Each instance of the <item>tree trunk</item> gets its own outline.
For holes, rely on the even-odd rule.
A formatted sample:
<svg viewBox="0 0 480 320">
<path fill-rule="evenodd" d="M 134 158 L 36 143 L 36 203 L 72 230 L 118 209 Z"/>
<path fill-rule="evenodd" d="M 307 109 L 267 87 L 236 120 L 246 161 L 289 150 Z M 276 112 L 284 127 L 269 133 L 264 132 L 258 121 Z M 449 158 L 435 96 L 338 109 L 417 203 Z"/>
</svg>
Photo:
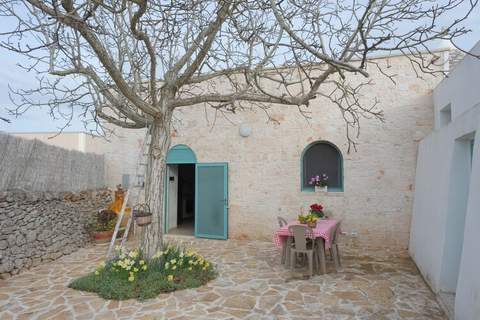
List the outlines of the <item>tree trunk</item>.
<svg viewBox="0 0 480 320">
<path fill-rule="evenodd" d="M 164 188 L 166 169 L 166 156 L 169 149 L 171 141 L 170 128 L 170 118 L 167 114 L 164 119 L 158 119 L 150 128 L 151 143 L 148 150 L 148 160 L 145 178 L 146 183 L 145 188 L 145 201 L 149 206 L 152 213 L 152 223 L 141 230 L 141 248 L 147 257 L 151 257 L 156 252 L 162 248 L 163 240 L 163 227 L 164 197 Z"/>
</svg>

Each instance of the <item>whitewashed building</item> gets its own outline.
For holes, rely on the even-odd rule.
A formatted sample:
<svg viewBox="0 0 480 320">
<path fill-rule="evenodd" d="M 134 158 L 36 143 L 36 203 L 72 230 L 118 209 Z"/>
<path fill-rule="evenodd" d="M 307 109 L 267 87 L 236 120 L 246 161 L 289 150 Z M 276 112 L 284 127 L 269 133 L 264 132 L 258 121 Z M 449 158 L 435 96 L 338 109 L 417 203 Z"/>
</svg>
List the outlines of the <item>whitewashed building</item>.
<svg viewBox="0 0 480 320">
<path fill-rule="evenodd" d="M 435 293 L 439 294 L 445 304 L 450 310 L 452 318 L 463 320 L 480 320 L 480 158 L 480 60 L 467 55 L 453 70 L 448 77 L 442 80 L 433 91 L 435 124 L 434 130 L 420 142 L 416 173 L 413 215 L 410 239 L 410 253 L 424 277 Z M 472 50 L 473 54 L 480 55 L 480 42 Z"/>
</svg>

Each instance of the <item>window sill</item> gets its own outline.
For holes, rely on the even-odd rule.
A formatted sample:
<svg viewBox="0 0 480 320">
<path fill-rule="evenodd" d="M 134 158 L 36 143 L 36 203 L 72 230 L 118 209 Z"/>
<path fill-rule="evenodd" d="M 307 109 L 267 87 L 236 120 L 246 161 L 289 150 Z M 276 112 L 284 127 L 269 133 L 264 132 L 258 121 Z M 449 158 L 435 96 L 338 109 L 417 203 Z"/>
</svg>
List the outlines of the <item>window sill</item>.
<svg viewBox="0 0 480 320">
<path fill-rule="evenodd" d="M 344 191 L 343 189 L 339 188 L 329 188 L 327 192 L 314 192 L 316 191 L 312 188 L 303 188 L 302 187 L 301 192 L 313 193 L 334 195 L 338 194 L 339 195 L 343 195 Z"/>
</svg>

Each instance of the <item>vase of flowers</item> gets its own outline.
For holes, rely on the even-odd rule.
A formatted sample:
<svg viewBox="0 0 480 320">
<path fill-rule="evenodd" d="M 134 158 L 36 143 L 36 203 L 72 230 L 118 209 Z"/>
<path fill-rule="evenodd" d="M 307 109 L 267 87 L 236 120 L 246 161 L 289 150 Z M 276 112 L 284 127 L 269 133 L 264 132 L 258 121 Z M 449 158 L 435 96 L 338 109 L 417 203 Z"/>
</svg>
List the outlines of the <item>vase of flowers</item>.
<svg viewBox="0 0 480 320">
<path fill-rule="evenodd" d="M 316 192 L 327 192 L 328 190 L 328 176 L 324 173 L 321 175 L 317 175 L 310 178 L 309 184 L 314 186 L 315 193 Z"/>
<path fill-rule="evenodd" d="M 318 217 L 310 213 L 306 214 L 301 214 L 297 217 L 298 221 L 302 224 L 306 224 L 311 228 L 315 228 L 316 226 Z"/>
<path fill-rule="evenodd" d="M 322 205 L 317 203 L 313 203 L 315 204 L 310 205 L 310 209 L 309 213 L 314 216 L 321 219 L 325 217 L 323 210 L 324 209 Z"/>
</svg>

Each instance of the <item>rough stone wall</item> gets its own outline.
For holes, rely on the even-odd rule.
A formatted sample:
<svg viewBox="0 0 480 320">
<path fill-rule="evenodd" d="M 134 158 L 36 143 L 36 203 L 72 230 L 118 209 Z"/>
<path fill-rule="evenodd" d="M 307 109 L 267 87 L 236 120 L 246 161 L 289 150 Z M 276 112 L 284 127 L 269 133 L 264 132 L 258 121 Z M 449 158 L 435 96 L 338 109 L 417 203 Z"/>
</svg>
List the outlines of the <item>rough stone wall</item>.
<svg viewBox="0 0 480 320">
<path fill-rule="evenodd" d="M 210 108 L 201 106 L 178 109 L 175 113 L 176 122 L 172 145 L 183 143 L 190 146 L 195 153 L 199 162 L 228 162 L 229 170 L 229 238 L 257 238 L 271 240 L 273 231 L 277 228 L 276 216 L 282 216 L 289 220 L 296 217 L 302 207 L 307 209 L 310 203 L 321 202 L 336 217 L 342 220 L 343 228 L 348 234 L 344 239 L 357 246 L 388 247 L 394 249 L 405 249 L 408 245 L 414 180 L 418 142 L 432 130 L 433 114 L 432 89 L 441 78 L 428 75 L 417 76 L 408 59 L 402 57 L 381 58 L 375 61 L 391 74 L 395 74 L 395 83 L 380 74 L 375 65 L 369 68 L 370 79 L 349 75 L 354 84 L 370 80 L 372 84 L 364 88 L 362 100 L 369 104 L 376 98 L 385 115 L 385 123 L 372 119 L 361 119 L 361 133 L 358 139 L 358 152 L 347 153 L 345 124 L 339 109 L 330 102 L 320 97 L 312 101 L 308 110 L 310 119 L 306 120 L 295 107 L 277 106 L 273 105 L 267 110 L 271 120 L 266 117 L 264 111 L 252 106 L 233 114 L 221 115 Z M 344 192 L 331 192 L 324 194 L 300 191 L 300 165 L 302 150 L 315 140 L 328 140 L 340 148 L 344 159 Z M 117 130 L 118 139 L 112 139 L 105 155 L 107 170 L 119 167 L 119 159 L 130 158 L 135 154 L 143 132 L 134 130 Z M 121 181 L 121 173 L 134 173 L 134 166 L 129 167 L 122 161 L 123 168 L 114 170 L 112 174 L 108 174 L 107 185 L 113 185 Z M 242 123 L 253 129 L 250 137 L 242 138 L 239 134 L 239 128 Z"/>
<path fill-rule="evenodd" d="M 104 171 L 104 157 L 101 155 L 68 150 L 46 144 L 38 140 L 28 140 L 0 133 L 0 191 L 18 189 L 32 191 L 70 191 L 68 192 L 105 188 Z"/>
<path fill-rule="evenodd" d="M 89 240 L 89 235 L 85 227 L 88 216 L 103 208 L 111 201 L 111 193 L 107 190 L 99 190 L 76 193 L 64 192 L 0 192 L 0 275 L 15 274 L 22 270 L 39 264 L 45 261 L 53 260 L 70 253 L 85 245 Z"/>
</svg>

